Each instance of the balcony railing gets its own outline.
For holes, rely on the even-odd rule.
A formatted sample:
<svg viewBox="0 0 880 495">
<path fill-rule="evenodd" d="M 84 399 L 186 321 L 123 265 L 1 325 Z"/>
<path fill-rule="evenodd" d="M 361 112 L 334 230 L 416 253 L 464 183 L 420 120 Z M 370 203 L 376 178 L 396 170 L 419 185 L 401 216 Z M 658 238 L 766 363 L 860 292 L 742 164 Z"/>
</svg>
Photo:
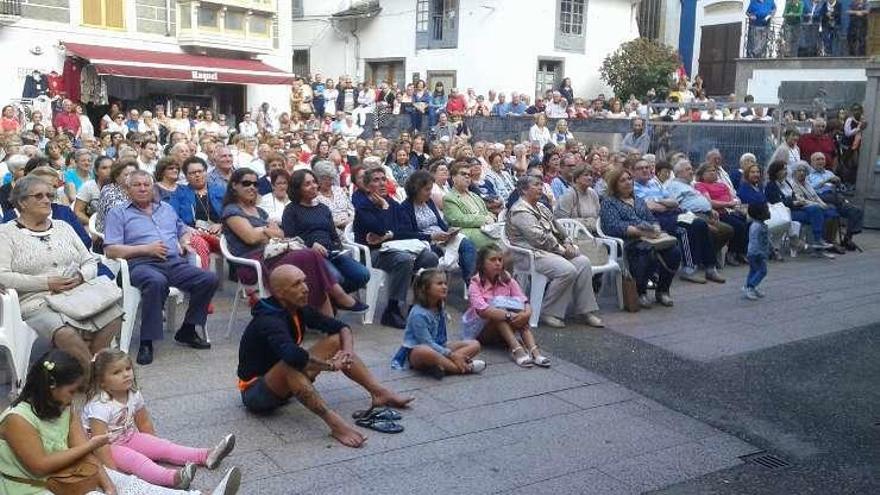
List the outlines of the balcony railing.
<svg viewBox="0 0 880 495">
<path fill-rule="evenodd" d="M 851 20 L 848 31 L 841 26 L 834 29 L 825 28 L 819 23 L 810 23 L 788 24 L 780 22 L 772 22 L 764 26 L 760 26 L 747 22 L 746 27 L 746 40 L 741 54 L 743 58 L 768 58 L 819 57 L 864 57 L 866 53 L 867 31 L 867 23 L 855 23 Z"/>
<path fill-rule="evenodd" d="M 7 16 L 21 16 L 21 0 L 0 0 L 0 15 Z"/>
</svg>

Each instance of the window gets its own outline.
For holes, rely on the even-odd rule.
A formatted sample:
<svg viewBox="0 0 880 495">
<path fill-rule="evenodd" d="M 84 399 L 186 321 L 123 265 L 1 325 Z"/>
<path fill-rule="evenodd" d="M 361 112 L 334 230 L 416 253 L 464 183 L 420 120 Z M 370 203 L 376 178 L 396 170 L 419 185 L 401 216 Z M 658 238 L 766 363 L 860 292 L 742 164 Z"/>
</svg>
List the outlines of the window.
<svg viewBox="0 0 880 495">
<path fill-rule="evenodd" d="M 539 59 L 536 77 L 536 97 L 544 97 L 547 90 L 553 90 L 558 88 L 562 79 L 563 67 L 563 62 L 560 60 L 555 60 Z"/>
<path fill-rule="evenodd" d="M 646 38 L 655 40 L 659 39 L 660 31 L 660 24 L 662 12 L 661 0 L 641 0 L 639 4 L 637 19 L 640 36 Z"/>
<path fill-rule="evenodd" d="M 198 9 L 198 23 L 199 27 L 218 28 L 218 10 L 209 8 L 203 6 Z"/>
<path fill-rule="evenodd" d="M 310 54 L 308 49 L 293 49 L 293 58 L 292 62 L 293 73 L 298 76 L 306 76 L 310 74 Z"/>
<path fill-rule="evenodd" d="M 416 49 L 457 48 L 458 20 L 458 0 L 416 0 Z"/>
<path fill-rule="evenodd" d="M 586 0 L 558 0 L 558 11 L 556 29 L 555 45 L 558 50 L 584 52 L 585 48 L 585 30 L 586 8 Z"/>
<path fill-rule="evenodd" d="M 232 10 L 226 12 L 225 19 L 225 30 L 244 31 L 244 22 L 245 16 L 244 12 L 238 11 L 230 11 Z"/>
<path fill-rule="evenodd" d="M 303 0 L 292 0 L 292 18 L 296 19 L 304 17 L 304 13 Z"/>
<path fill-rule="evenodd" d="M 265 17 L 257 16 L 252 16 L 250 19 L 250 32 L 253 34 L 268 36 L 269 30 L 269 19 Z"/>
<path fill-rule="evenodd" d="M 125 25 L 124 18 L 125 4 L 124 0 L 83 0 L 82 5 L 82 24 L 89 26 L 117 29 L 124 29 Z"/>
</svg>

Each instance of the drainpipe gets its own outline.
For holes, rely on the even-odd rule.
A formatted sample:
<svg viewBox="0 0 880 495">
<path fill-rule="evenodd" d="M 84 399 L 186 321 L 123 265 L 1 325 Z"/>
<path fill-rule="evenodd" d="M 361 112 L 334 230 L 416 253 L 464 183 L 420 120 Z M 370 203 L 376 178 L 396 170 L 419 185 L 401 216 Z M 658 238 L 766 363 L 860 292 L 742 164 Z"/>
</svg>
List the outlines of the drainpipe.
<svg viewBox="0 0 880 495">
<path fill-rule="evenodd" d="M 172 4 L 172 0 L 165 0 L 166 16 L 166 36 L 171 36 L 171 18 L 172 12 L 171 8 Z"/>
<path fill-rule="evenodd" d="M 355 20 L 354 27 L 351 32 L 351 36 L 355 39 L 355 76 L 358 80 L 362 80 L 361 74 L 359 74 L 360 66 L 360 40 L 357 34 L 358 26 L 358 22 L 359 21 Z"/>
</svg>

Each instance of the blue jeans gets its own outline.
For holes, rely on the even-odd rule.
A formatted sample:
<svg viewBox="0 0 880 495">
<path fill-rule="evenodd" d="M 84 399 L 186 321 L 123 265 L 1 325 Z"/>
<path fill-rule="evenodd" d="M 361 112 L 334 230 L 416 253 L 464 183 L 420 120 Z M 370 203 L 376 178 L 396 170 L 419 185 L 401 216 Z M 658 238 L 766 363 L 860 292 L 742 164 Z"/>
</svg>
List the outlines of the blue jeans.
<svg viewBox="0 0 880 495">
<path fill-rule="evenodd" d="M 345 292 L 353 292 L 365 287 L 370 277 L 369 271 L 366 267 L 349 256 L 343 255 L 339 255 L 329 259 L 325 259 L 325 265 L 328 270 L 336 279 Z"/>
<path fill-rule="evenodd" d="M 750 267 L 746 282 L 746 287 L 754 289 L 758 286 L 767 274 L 767 258 L 762 255 L 750 255 L 747 256 Z"/>
</svg>

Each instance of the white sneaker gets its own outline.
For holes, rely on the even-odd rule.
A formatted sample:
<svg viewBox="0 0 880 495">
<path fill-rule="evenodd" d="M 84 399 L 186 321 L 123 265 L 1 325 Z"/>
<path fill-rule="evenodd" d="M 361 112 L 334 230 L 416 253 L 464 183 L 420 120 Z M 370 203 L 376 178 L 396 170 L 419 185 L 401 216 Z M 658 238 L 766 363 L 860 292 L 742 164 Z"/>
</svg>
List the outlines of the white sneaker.
<svg viewBox="0 0 880 495">
<path fill-rule="evenodd" d="M 238 467 L 232 467 L 227 471 L 225 475 L 211 493 L 211 495 L 235 495 L 239 489 L 241 481 L 241 473 Z"/>
<path fill-rule="evenodd" d="M 746 299 L 754 301 L 759 299 L 753 288 L 745 287 L 742 288 L 743 293 L 743 297 Z"/>
<path fill-rule="evenodd" d="M 188 490 L 195 476 L 197 467 L 196 464 L 187 462 L 179 471 L 180 476 L 180 480 L 175 486 L 176 489 L 181 490 Z"/>
<path fill-rule="evenodd" d="M 760 298 L 764 298 L 766 295 L 764 292 L 757 287 L 753 288 L 754 293 Z"/>
<path fill-rule="evenodd" d="M 216 468 L 225 457 L 229 455 L 234 448 L 235 444 L 235 436 L 232 434 L 228 434 L 210 451 L 205 464 L 207 468 L 212 470 Z"/>
<path fill-rule="evenodd" d="M 485 361 L 477 359 L 473 359 L 470 364 L 470 373 L 475 374 L 479 374 L 486 369 L 487 365 Z"/>
</svg>

